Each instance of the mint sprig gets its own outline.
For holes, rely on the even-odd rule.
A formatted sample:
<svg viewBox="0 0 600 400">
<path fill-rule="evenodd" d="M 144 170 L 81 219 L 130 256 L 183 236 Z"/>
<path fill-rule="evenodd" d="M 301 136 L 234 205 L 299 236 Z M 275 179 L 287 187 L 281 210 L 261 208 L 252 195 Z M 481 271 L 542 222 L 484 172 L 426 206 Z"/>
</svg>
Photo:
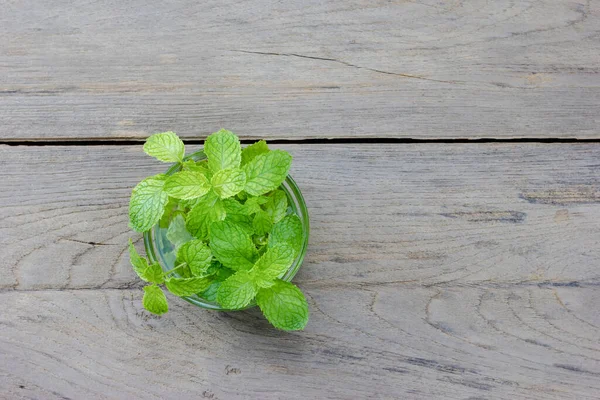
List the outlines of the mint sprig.
<svg viewBox="0 0 600 400">
<path fill-rule="evenodd" d="M 198 161 L 185 158 L 185 146 L 174 132 L 166 132 L 150 136 L 143 147 L 145 152 L 161 161 L 178 163 L 178 171 L 168 176 L 161 174 L 146 178 L 133 189 L 129 208 L 130 224 L 135 231 L 144 232 L 158 224 L 167 231 L 166 236 L 175 249 L 172 256 L 176 266 L 165 273 L 158 263 L 149 263 L 147 259 L 139 255 L 130 240 L 129 246 L 131 265 L 140 278 L 149 284 L 144 287 L 143 306 L 150 312 L 161 315 L 168 311 L 168 303 L 161 284 L 172 294 L 181 297 L 197 295 L 226 309 L 237 310 L 256 303 L 270 323 L 278 329 L 289 330 L 303 329 L 308 321 L 308 306 L 303 294 L 296 286 L 281 279 L 292 266 L 304 243 L 304 229 L 302 223 L 289 204 L 286 192 L 280 188 L 288 173 L 293 158 L 283 150 L 270 150 L 265 141 L 259 141 L 243 149 L 237 136 L 231 132 L 223 129 L 207 137 L 204 147 L 206 159 Z"/>
</svg>

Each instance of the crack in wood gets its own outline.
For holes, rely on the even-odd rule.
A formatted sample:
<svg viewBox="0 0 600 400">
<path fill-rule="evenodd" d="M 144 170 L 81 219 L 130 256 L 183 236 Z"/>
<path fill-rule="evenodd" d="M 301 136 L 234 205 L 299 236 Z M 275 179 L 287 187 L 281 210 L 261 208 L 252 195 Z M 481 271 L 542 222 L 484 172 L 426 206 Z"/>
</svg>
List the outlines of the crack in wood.
<svg viewBox="0 0 600 400">
<path fill-rule="evenodd" d="M 436 82 L 455 84 L 462 84 L 466 82 L 453 80 L 453 81 L 434 79 L 412 74 L 392 72 L 378 69 L 361 66 L 333 58 L 303 55 L 304 54 L 290 53 L 266 52 L 233 49 L 229 49 L 229 51 L 250 54 L 276 56 L 293 57 L 309 59 L 332 62 L 358 69 L 362 69 L 381 74 L 397 76 L 405 78 L 422 80 Z"/>
</svg>

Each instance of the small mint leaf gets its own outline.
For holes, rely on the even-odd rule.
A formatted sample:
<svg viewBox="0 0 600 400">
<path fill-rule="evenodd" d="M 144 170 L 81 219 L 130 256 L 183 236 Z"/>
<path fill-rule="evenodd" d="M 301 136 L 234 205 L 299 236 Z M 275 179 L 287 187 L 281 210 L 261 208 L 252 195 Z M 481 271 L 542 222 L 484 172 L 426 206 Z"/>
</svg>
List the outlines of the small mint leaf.
<svg viewBox="0 0 600 400">
<path fill-rule="evenodd" d="M 206 160 L 199 162 L 194 162 L 196 161 L 190 159 L 183 162 L 182 167 L 184 171 L 187 171 L 198 172 L 204 175 L 208 178 L 210 174 L 209 171 L 208 165 L 206 161 Z"/>
<path fill-rule="evenodd" d="M 208 238 L 211 224 L 217 221 L 222 221 L 227 216 L 222 202 L 214 192 L 209 192 L 206 196 L 200 199 L 193 207 L 188 214 L 186 220 L 186 226 L 189 232 L 195 237 L 203 240 Z"/>
<path fill-rule="evenodd" d="M 178 208 L 179 200 L 169 197 L 168 202 L 166 203 L 164 211 L 159 222 L 159 226 L 162 228 L 168 228 L 172 219 L 177 212 Z"/>
<path fill-rule="evenodd" d="M 143 288 L 144 292 L 143 298 L 142 302 L 145 309 L 150 312 L 154 314 L 161 315 L 168 311 L 168 305 L 166 297 L 164 293 L 161 288 L 155 285 L 148 285 Z"/>
<path fill-rule="evenodd" d="M 296 254 L 299 252 L 302 247 L 304 238 L 303 237 L 303 230 L 302 223 L 297 215 L 292 214 L 283 218 L 281 221 L 274 225 L 269 235 L 269 247 L 274 247 L 278 245 L 286 244 L 290 246 L 295 250 Z"/>
<path fill-rule="evenodd" d="M 168 177 L 164 185 L 164 189 L 169 196 L 178 199 L 186 200 L 198 198 L 204 196 L 210 189 L 210 184 L 207 178 L 202 173 L 193 171 L 180 171 Z"/>
<path fill-rule="evenodd" d="M 246 214 L 244 206 L 236 200 L 232 198 L 228 198 L 223 200 L 223 204 L 226 212 L 226 216 L 225 220 L 233 222 L 239 226 L 250 236 L 254 234 L 254 229 L 252 225 L 252 217 Z"/>
<path fill-rule="evenodd" d="M 212 256 L 210 249 L 202 240 L 191 240 L 184 244 L 178 249 L 177 258 L 177 263 L 185 262 L 188 266 L 192 274 L 197 277 L 201 277 L 205 276 L 211 264 Z"/>
<path fill-rule="evenodd" d="M 129 247 L 130 261 L 133 268 L 137 275 L 141 278 L 143 273 L 148 268 L 148 263 L 146 259 L 140 256 L 135 248 L 131 239 L 129 239 Z"/>
<path fill-rule="evenodd" d="M 258 305 L 265 316 L 270 323 L 277 328 L 288 331 L 304 329 L 308 321 L 309 313 L 307 302 L 302 292 L 296 286 L 291 283 L 280 280 L 277 280 L 275 284 L 268 288 L 259 289 L 256 299 Z"/>
<path fill-rule="evenodd" d="M 244 190 L 251 195 L 258 196 L 266 193 L 279 187 L 287 176 L 292 160 L 291 154 L 281 150 L 275 150 L 267 153 L 260 154 L 247 164 L 243 168 L 246 173 L 246 185 Z"/>
<path fill-rule="evenodd" d="M 160 174 L 144 179 L 133 189 L 129 206 L 129 215 L 131 227 L 138 232 L 145 232 L 154 226 L 161 218 L 165 210 L 165 205 L 167 204 L 169 197 L 163 189 L 167 176 Z"/>
<path fill-rule="evenodd" d="M 262 140 L 246 147 L 242 150 L 241 157 L 241 164 L 242 166 L 253 160 L 257 156 L 261 154 L 269 152 L 268 144 L 263 140 Z"/>
<path fill-rule="evenodd" d="M 184 218 L 181 214 L 177 214 L 173 219 L 169 225 L 166 235 L 167 239 L 177 248 L 183 244 L 193 239 L 190 233 L 187 231 Z"/>
<path fill-rule="evenodd" d="M 231 132 L 223 129 L 207 137 L 204 146 L 204 153 L 206 154 L 208 161 L 208 166 L 213 173 L 224 169 L 239 168 L 241 161 L 241 145 L 238 137 Z"/>
<path fill-rule="evenodd" d="M 254 215 L 253 222 L 253 227 L 256 234 L 260 236 L 264 235 L 272 229 L 273 225 L 270 215 L 265 211 L 261 209 Z"/>
<path fill-rule="evenodd" d="M 154 263 L 149 265 L 140 277 L 145 281 L 152 283 L 158 284 L 162 284 L 164 281 L 163 271 L 158 263 Z"/>
<path fill-rule="evenodd" d="M 263 196 L 258 196 L 260 197 L 252 197 L 248 198 L 244 204 L 244 210 L 247 215 L 251 215 L 256 213 L 260 211 L 261 209 L 260 205 L 265 204 L 268 200 L 267 198 Z"/>
<path fill-rule="evenodd" d="M 287 214 L 288 202 L 287 197 L 284 191 L 280 190 L 275 190 L 268 198 L 268 200 L 265 205 L 265 211 L 270 215 L 272 223 L 277 223 L 281 221 Z"/>
<path fill-rule="evenodd" d="M 161 161 L 166 162 L 182 162 L 185 152 L 185 148 L 184 144 L 174 132 L 165 132 L 151 135 L 146 141 L 143 147 L 144 151 L 149 155 L 156 158 Z"/>
</svg>

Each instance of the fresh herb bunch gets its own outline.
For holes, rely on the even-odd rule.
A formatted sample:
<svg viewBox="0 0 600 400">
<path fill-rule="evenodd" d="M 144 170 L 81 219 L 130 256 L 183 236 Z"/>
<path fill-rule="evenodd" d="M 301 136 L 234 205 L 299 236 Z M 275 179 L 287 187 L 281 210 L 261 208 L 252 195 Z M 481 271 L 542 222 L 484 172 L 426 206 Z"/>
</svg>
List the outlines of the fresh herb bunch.
<svg viewBox="0 0 600 400">
<path fill-rule="evenodd" d="M 309 310 L 304 295 L 295 285 L 280 279 L 291 266 L 301 250 L 303 243 L 303 228 L 299 217 L 289 209 L 286 193 L 279 188 L 287 176 L 292 160 L 290 153 L 279 150 L 270 150 L 264 140 L 242 149 L 238 137 L 230 131 L 220 130 L 207 138 L 204 144 L 206 159 L 198 162 L 185 158 L 185 145 L 174 132 L 157 133 L 149 137 L 144 146 L 145 152 L 161 161 L 178 163 L 179 171 L 171 175 L 161 174 L 146 178 L 133 189 L 129 207 L 130 226 L 136 231 L 144 232 L 159 224 L 167 229 L 166 237 L 176 249 L 176 266 L 165 273 L 158 263 L 151 264 L 137 253 L 131 241 L 129 245 L 131 263 L 138 276 L 150 284 L 144 287 L 143 306 L 150 312 L 160 315 L 168 311 L 167 298 L 159 285 L 163 285 L 175 296 L 189 296 L 197 294 L 204 299 L 216 302 L 226 309 L 234 310 L 246 307 L 254 300 L 270 323 L 281 330 L 302 330 L 308 321 Z"/>
</svg>

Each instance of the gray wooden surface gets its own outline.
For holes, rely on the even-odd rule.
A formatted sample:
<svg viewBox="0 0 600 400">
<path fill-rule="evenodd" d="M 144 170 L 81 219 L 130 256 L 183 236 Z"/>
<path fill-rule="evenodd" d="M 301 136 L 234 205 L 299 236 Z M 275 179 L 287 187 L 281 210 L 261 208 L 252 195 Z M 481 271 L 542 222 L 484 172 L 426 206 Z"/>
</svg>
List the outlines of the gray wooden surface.
<svg viewBox="0 0 600 400">
<path fill-rule="evenodd" d="M 154 1 L 8 0 L 0 5 L 0 306 L 0 399 L 508 399 L 600 399 L 600 99 L 600 1 L 417 0 L 411 1 Z M 308 297 L 311 318 L 304 332 L 284 333 L 272 329 L 256 309 L 234 313 L 208 312 L 170 296 L 170 312 L 160 318 L 150 315 L 141 308 L 141 285 L 127 261 L 126 242 L 131 236 L 141 251 L 141 239 L 127 227 L 127 204 L 132 187 L 141 179 L 166 168 L 143 154 L 139 142 L 153 132 L 171 130 L 196 141 L 222 126 L 238 132 L 243 140 L 275 139 L 294 156 L 292 173 L 305 194 L 311 218 L 311 241 L 305 262 L 295 281 Z M 455 142 L 482 138 L 501 139 L 510 143 Z M 558 140 L 566 138 L 589 140 L 577 144 Z M 425 143 L 388 142 L 408 138 Z"/>
<path fill-rule="evenodd" d="M 593 0 L 514 1 L 510 0 L 320 1 L 160 1 L 8 0 L 0 8 L 0 137 L 2 141 L 143 139 L 151 133 L 171 129 L 188 138 L 197 138 L 225 126 L 250 138 L 302 139 L 307 138 L 415 138 L 419 139 L 460 138 L 599 138 L 600 88 L 600 2 Z"/>
<path fill-rule="evenodd" d="M 0 198 L 0 304 L 0 397 L 50 399 L 314 398 L 349 399 L 591 399 L 600 398 L 600 286 L 598 240 L 600 236 L 600 144 L 468 144 L 434 143 L 426 144 L 303 144 L 282 146 L 294 155 L 292 174 L 304 191 L 311 215 L 312 232 L 308 257 L 295 281 L 307 294 L 312 315 L 305 332 L 283 333 L 272 329 L 256 309 L 237 313 L 212 313 L 171 297 L 171 311 L 163 317 L 153 317 L 142 310 L 140 285 L 126 259 L 126 238 L 140 239 L 127 228 L 127 203 L 131 187 L 142 178 L 165 168 L 141 153 L 141 146 L 0 146 L 0 167 L 5 177 Z"/>
</svg>

